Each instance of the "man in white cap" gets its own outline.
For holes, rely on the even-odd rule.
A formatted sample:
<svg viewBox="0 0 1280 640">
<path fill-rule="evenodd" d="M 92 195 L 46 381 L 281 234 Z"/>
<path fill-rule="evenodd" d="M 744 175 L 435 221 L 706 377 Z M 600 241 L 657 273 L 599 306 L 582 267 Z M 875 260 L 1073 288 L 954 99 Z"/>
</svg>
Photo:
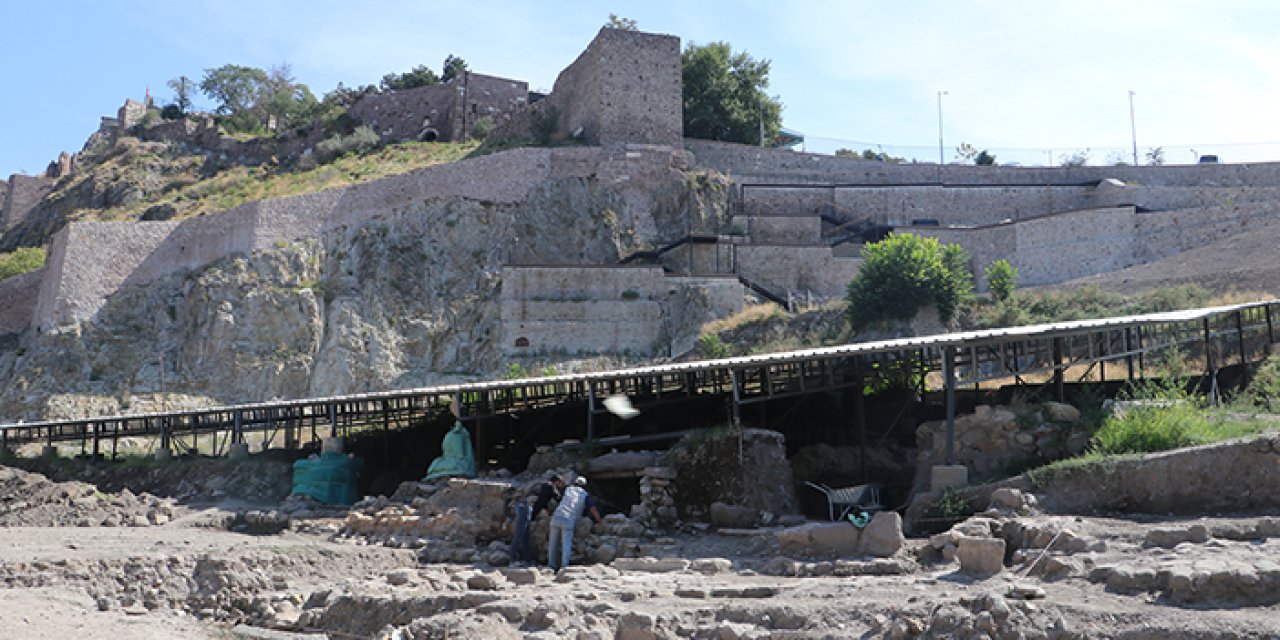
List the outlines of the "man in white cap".
<svg viewBox="0 0 1280 640">
<path fill-rule="evenodd" d="M 587 478 L 580 476 L 574 481 L 574 486 L 567 487 L 550 523 L 548 550 L 548 564 L 555 571 L 569 564 L 572 553 L 572 547 L 575 525 L 585 511 L 590 513 L 596 523 L 601 524 L 602 520 L 595 502 L 586 491 Z"/>
</svg>

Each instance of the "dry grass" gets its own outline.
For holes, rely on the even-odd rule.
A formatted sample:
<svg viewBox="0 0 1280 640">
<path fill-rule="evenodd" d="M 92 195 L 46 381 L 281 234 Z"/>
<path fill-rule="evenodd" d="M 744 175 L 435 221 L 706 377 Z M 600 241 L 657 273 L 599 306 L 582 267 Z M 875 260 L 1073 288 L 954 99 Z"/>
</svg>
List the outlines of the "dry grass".
<svg viewBox="0 0 1280 640">
<path fill-rule="evenodd" d="M 728 317 L 706 323 L 702 326 L 701 334 L 717 334 L 737 329 L 749 324 L 767 321 L 784 316 L 786 312 L 779 306 L 772 301 L 748 306 L 738 313 Z"/>
<path fill-rule="evenodd" d="M 163 192 L 159 197 L 128 206 L 85 213 L 87 217 L 99 220 L 136 220 L 147 208 L 170 203 L 178 210 L 177 220 L 232 208 L 252 201 L 296 195 L 368 182 L 436 165 L 455 162 L 471 155 L 480 147 L 480 142 L 468 141 L 459 143 L 438 143 L 412 142 L 392 145 L 364 155 L 343 157 L 305 172 L 268 165 L 254 167 L 238 166 L 219 171 L 216 175 L 198 181 L 186 180 L 176 188 Z"/>
</svg>

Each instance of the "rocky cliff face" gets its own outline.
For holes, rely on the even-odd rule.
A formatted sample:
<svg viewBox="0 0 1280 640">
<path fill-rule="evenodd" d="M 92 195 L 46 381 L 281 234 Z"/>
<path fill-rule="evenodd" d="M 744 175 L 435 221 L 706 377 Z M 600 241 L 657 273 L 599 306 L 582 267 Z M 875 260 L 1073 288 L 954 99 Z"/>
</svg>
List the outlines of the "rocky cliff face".
<svg viewBox="0 0 1280 640">
<path fill-rule="evenodd" d="M 508 264 L 609 264 L 641 246 L 653 246 L 685 234 L 689 225 L 715 229 L 727 224 L 728 195 L 724 179 L 672 169 L 621 186 L 591 177 L 547 180 L 515 206 L 462 198 L 405 202 L 362 223 L 248 255 L 234 255 L 200 270 L 178 272 L 146 285 L 126 288 L 115 294 L 92 320 L 39 333 L 31 330 L 0 346 L 0 420 L 58 418 L 410 387 L 491 375 L 504 367 L 497 345 L 501 267 Z"/>
</svg>

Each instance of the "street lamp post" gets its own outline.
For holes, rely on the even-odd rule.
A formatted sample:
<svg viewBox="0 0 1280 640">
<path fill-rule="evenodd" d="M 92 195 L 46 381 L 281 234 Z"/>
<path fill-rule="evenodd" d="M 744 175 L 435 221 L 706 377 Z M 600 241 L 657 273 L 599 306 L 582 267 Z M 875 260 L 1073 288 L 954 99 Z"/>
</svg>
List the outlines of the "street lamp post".
<svg viewBox="0 0 1280 640">
<path fill-rule="evenodd" d="M 948 91 L 937 91 L 938 119 L 939 149 L 939 166 L 945 164 L 944 154 L 943 135 L 942 95 L 948 95 Z"/>
<path fill-rule="evenodd" d="M 1135 93 L 1133 90 L 1128 90 L 1131 121 L 1132 146 L 1133 156 L 1133 162 L 1134 166 L 1138 166 L 1138 157 L 1136 141 L 1136 129 L 1134 113 L 1134 104 L 1133 100 Z"/>
</svg>

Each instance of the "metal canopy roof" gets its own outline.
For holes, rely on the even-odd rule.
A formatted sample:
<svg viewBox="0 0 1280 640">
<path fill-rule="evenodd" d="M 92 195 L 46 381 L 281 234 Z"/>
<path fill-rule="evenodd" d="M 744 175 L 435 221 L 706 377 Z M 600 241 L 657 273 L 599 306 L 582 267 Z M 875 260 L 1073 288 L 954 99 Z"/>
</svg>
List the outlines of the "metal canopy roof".
<svg viewBox="0 0 1280 640">
<path fill-rule="evenodd" d="M 1258 309 L 1266 312 L 1268 332 L 1271 324 L 1271 308 L 1280 305 L 1280 299 L 1267 301 L 1167 312 L 911 337 L 740 357 L 639 367 L 606 371 L 532 378 L 451 384 L 389 391 L 242 404 L 168 412 L 142 413 L 26 423 L 0 423 L 0 431 L 103 422 L 132 421 L 165 418 L 297 409 L 335 403 L 361 403 L 427 397 L 448 397 L 476 392 L 490 392 L 553 386 L 592 388 L 597 383 L 698 372 L 732 372 L 772 365 L 799 363 L 888 353 L 941 352 L 945 349 L 970 349 L 1045 338 L 1063 338 L 1100 331 L 1191 322 Z"/>
</svg>

